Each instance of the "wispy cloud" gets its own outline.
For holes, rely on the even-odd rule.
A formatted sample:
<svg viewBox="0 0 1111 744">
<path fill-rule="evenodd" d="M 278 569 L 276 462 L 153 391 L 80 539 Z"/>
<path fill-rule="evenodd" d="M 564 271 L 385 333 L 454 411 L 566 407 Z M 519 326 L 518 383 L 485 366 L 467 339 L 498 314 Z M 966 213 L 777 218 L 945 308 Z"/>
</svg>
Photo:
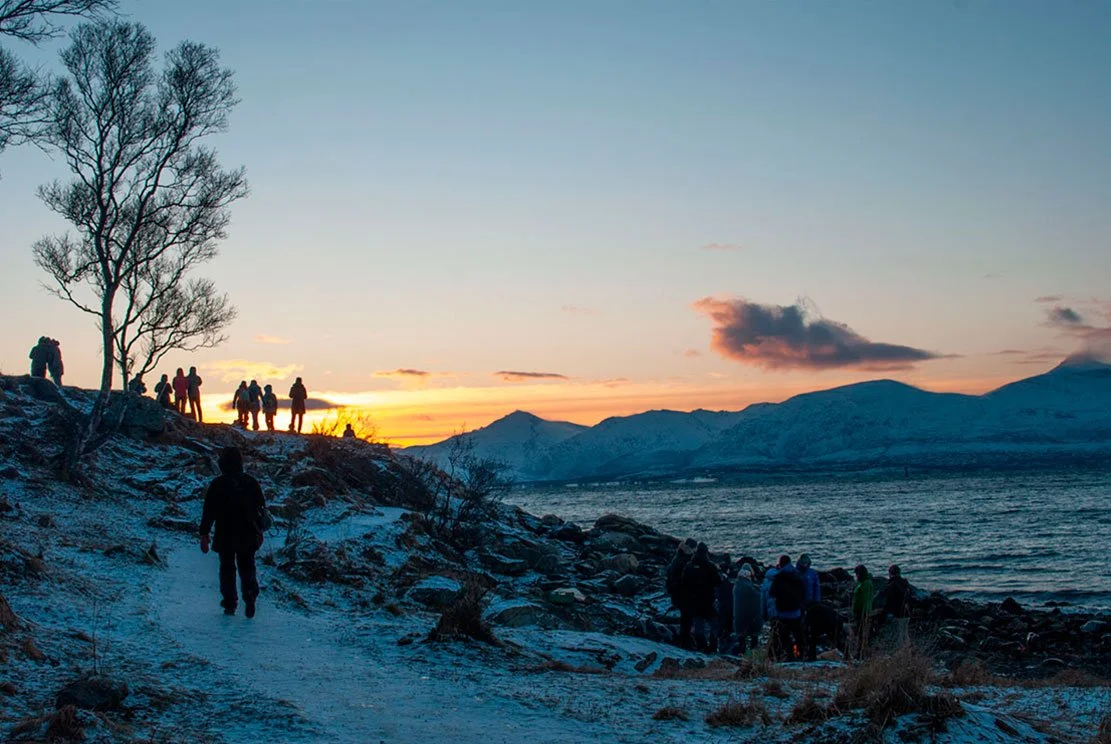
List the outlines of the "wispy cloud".
<svg viewBox="0 0 1111 744">
<path fill-rule="evenodd" d="M 415 378 L 426 379 L 432 376 L 434 373 L 424 370 L 409 368 L 400 368 L 390 371 L 378 371 L 373 374 L 374 377 L 385 378 Z"/>
<path fill-rule="evenodd" d="M 621 387 L 633 383 L 630 379 L 623 377 L 618 377 L 616 378 L 611 378 L 593 381 L 593 384 L 611 388 Z"/>
<path fill-rule="evenodd" d="M 596 309 L 572 304 L 565 304 L 561 306 L 561 311 L 568 314 L 577 315 L 594 315 L 598 314 Z"/>
<path fill-rule="evenodd" d="M 491 374 L 505 382 L 515 382 L 545 380 L 564 381 L 571 379 L 568 376 L 557 373 L 525 371 L 500 370 Z"/>
<path fill-rule="evenodd" d="M 694 303 L 694 308 L 711 318 L 714 324 L 710 346 L 724 357 L 766 369 L 804 369 L 819 370 L 841 368 L 872 370 L 895 370 L 908 368 L 919 362 L 940 358 L 941 354 L 908 346 L 870 341 L 845 324 L 823 318 L 810 317 L 807 309 L 800 304 L 785 306 L 755 303 L 742 298 L 725 300 L 708 297 Z"/>
<path fill-rule="evenodd" d="M 1046 304 L 1052 304 L 1061 302 L 1064 296 L 1057 294 L 1046 295 L 1035 298 L 1035 303 Z"/>
<path fill-rule="evenodd" d="M 1070 307 L 1060 306 L 1056 306 L 1047 311 L 1047 324 L 1053 327 L 1068 329 L 1080 328 L 1084 326 L 1085 322 L 1082 316 L 1077 311 Z"/>
<path fill-rule="evenodd" d="M 692 348 L 688 348 L 683 352 L 683 356 L 687 358 L 697 358 L 702 356 L 702 352 L 697 349 Z"/>
<path fill-rule="evenodd" d="M 280 365 L 265 361 L 258 361 L 242 359 L 228 359 L 209 363 L 207 367 L 217 373 L 223 382 L 232 382 L 255 379 L 263 383 L 267 381 L 284 380 L 294 376 L 303 370 L 303 365 L 298 364 Z"/>
<path fill-rule="evenodd" d="M 981 277 L 984 280 L 998 280 L 1003 278 L 1004 274 L 1000 272 L 993 272 L 985 274 Z"/>
<path fill-rule="evenodd" d="M 291 339 L 265 334 L 259 334 L 254 337 L 255 342 L 264 344 L 277 345 L 284 345 L 292 343 Z"/>
<path fill-rule="evenodd" d="M 740 251 L 744 249 L 744 246 L 734 243 L 710 243 L 702 246 L 702 250 L 720 252 L 725 252 Z"/>
</svg>

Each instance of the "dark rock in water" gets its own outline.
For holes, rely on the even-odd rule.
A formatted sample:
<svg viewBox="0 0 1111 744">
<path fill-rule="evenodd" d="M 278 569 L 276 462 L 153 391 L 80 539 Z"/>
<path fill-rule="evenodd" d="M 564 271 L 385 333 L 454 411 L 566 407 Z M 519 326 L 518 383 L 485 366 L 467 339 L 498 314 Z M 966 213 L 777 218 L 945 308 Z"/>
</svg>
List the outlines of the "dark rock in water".
<svg viewBox="0 0 1111 744">
<path fill-rule="evenodd" d="M 822 572 L 819 577 L 824 580 L 827 575 L 831 581 L 839 583 L 850 582 L 854 581 L 854 577 L 846 569 L 838 567 L 828 572 Z"/>
<path fill-rule="evenodd" d="M 556 515 L 552 514 L 546 514 L 540 518 L 540 523 L 546 527 L 555 528 L 564 524 L 564 521 Z"/>
<path fill-rule="evenodd" d="M 55 704 L 58 709 L 71 705 L 80 709 L 100 712 L 118 709 L 129 693 L 127 684 L 104 676 L 91 676 L 71 682 L 57 693 Z"/>
<path fill-rule="evenodd" d="M 652 529 L 630 518 L 614 514 L 606 514 L 596 520 L 594 529 L 602 533 L 611 532 L 618 532 L 627 534 L 637 537 L 652 531 Z"/>
<path fill-rule="evenodd" d="M 1022 614 L 1026 612 L 1024 608 L 1012 597 L 1007 597 L 1001 604 L 1001 610 L 1010 614 Z"/>
</svg>

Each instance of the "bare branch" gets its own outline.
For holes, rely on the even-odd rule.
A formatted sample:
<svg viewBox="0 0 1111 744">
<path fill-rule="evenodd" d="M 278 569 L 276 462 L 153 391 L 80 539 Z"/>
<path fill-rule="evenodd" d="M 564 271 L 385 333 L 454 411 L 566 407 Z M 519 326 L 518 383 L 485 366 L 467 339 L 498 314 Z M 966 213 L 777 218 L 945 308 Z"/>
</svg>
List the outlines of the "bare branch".
<svg viewBox="0 0 1111 744">
<path fill-rule="evenodd" d="M 116 0 L 0 0 L 0 35 L 7 36 L 35 44 L 62 34 L 61 21 L 68 17 L 97 18 L 114 12 L 118 4 Z"/>
</svg>

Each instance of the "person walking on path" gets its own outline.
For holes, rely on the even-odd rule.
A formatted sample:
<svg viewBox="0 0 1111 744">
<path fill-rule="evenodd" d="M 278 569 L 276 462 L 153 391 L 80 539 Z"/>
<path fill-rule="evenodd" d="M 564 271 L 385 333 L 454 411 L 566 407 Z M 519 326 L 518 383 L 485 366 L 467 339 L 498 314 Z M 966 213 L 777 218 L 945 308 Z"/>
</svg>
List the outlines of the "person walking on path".
<svg viewBox="0 0 1111 744">
<path fill-rule="evenodd" d="M 154 391 L 156 399 L 159 405 L 166 409 L 176 409 L 171 397 L 173 389 L 167 374 L 163 374 L 159 382 L 155 384 Z"/>
<path fill-rule="evenodd" d="M 262 407 L 265 423 L 268 431 L 272 432 L 276 429 L 274 419 L 278 409 L 278 398 L 273 392 L 272 385 L 267 384 L 264 389 L 262 400 Z"/>
<path fill-rule="evenodd" d="M 811 559 L 808 554 L 803 553 L 796 562 L 796 568 L 803 580 L 805 589 L 805 601 L 803 611 L 803 630 L 807 640 L 805 655 L 806 660 L 815 662 L 817 653 L 816 636 L 809 632 L 808 612 L 810 607 L 817 604 L 821 601 L 821 589 L 820 578 L 817 571 L 813 569 Z"/>
<path fill-rule="evenodd" d="M 259 431 L 259 416 L 263 391 L 256 380 L 251 380 L 248 390 L 249 396 L 249 410 L 251 415 L 253 431 Z"/>
<path fill-rule="evenodd" d="M 236 425 L 246 429 L 248 428 L 250 400 L 249 389 L 246 381 L 242 381 L 233 396 L 232 407 L 237 411 L 237 418 Z"/>
<path fill-rule="evenodd" d="M 710 561 L 707 544 L 699 542 L 693 557 L 683 571 L 682 582 L 682 589 L 689 604 L 694 626 L 694 647 L 699 650 L 713 652 L 717 650 L 717 638 L 713 631 L 717 616 L 715 608 L 716 588 L 721 582 L 720 573 L 715 565 Z"/>
<path fill-rule="evenodd" d="M 289 392 L 289 396 L 291 400 L 291 418 L 289 430 L 291 432 L 301 433 L 304 415 L 306 410 L 307 391 L 301 377 L 297 377 Z"/>
<path fill-rule="evenodd" d="M 185 415 L 189 393 L 189 381 L 182 368 L 178 368 L 172 383 L 174 398 L 174 406 L 180 414 Z"/>
<path fill-rule="evenodd" d="M 804 654 L 807 646 L 803 631 L 802 612 L 805 602 L 805 589 L 804 580 L 792 564 L 789 556 L 783 554 L 778 561 L 777 570 L 769 588 L 769 595 L 775 602 L 776 619 L 773 623 L 771 645 L 773 658 L 777 660 L 793 660 L 798 655 Z"/>
<path fill-rule="evenodd" d="M 891 623 L 894 630 L 894 641 L 897 646 L 904 645 L 909 639 L 909 629 L 910 607 L 912 592 L 908 581 L 902 576 L 900 567 L 893 563 L 888 570 L 888 580 L 884 593 L 884 621 Z"/>
<path fill-rule="evenodd" d="M 51 377 L 58 387 L 62 387 L 62 379 L 64 368 L 60 347 L 60 342 L 55 339 L 47 339 L 50 352 L 47 361 L 47 366 Z"/>
<path fill-rule="evenodd" d="M 203 423 L 203 419 L 200 389 L 203 383 L 202 378 L 197 373 L 196 367 L 190 367 L 189 373 L 187 377 L 187 394 L 191 416 L 199 423 Z"/>
<path fill-rule="evenodd" d="M 763 625 L 763 604 L 760 589 L 755 582 L 754 570 L 750 564 L 745 563 L 740 566 L 739 574 L 733 586 L 733 630 L 737 638 L 735 653 L 743 656 L 749 648 L 757 649 L 759 636 Z"/>
<path fill-rule="evenodd" d="M 263 538 L 260 522 L 265 505 L 265 500 L 259 483 L 252 477 L 244 473 L 242 455 L 239 449 L 233 446 L 222 450 L 218 462 L 221 473 L 208 487 L 205 497 L 200 528 L 200 546 L 202 553 L 208 553 L 210 548 L 209 532 L 215 527 L 215 533 L 211 545 L 219 557 L 219 578 L 222 606 L 226 615 L 234 615 L 237 608 L 236 573 L 238 572 L 241 594 L 245 604 L 245 617 L 252 618 L 255 614 L 259 587 L 256 574 L 255 553 L 261 546 Z"/>
<path fill-rule="evenodd" d="M 852 612 L 855 626 L 856 640 L 856 659 L 862 659 L 869 640 L 870 628 L 870 615 L 873 608 L 874 590 L 873 583 L 867 568 L 862 563 L 855 567 L 854 572 L 856 579 L 852 594 Z"/>
<path fill-rule="evenodd" d="M 48 364 L 53 352 L 52 348 L 47 337 L 42 336 L 31 350 L 29 354 L 29 358 L 31 362 L 30 369 L 31 376 L 37 378 L 45 378 L 47 374 Z"/>
<path fill-rule="evenodd" d="M 693 555 L 697 545 L 696 541 L 688 537 L 684 542 L 679 545 L 673 558 L 667 570 L 666 579 L 666 590 L 674 607 L 680 611 L 680 618 L 678 644 L 684 648 L 689 648 L 691 639 L 692 617 L 689 604 L 682 590 L 682 582 L 683 572 Z"/>
</svg>

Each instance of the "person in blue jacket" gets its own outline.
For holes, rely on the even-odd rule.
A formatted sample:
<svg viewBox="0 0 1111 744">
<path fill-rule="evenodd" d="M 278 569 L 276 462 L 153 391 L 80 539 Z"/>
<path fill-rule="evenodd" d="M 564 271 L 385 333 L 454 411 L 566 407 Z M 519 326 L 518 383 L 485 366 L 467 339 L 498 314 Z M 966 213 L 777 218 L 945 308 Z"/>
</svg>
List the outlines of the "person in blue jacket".
<svg viewBox="0 0 1111 744">
<path fill-rule="evenodd" d="M 808 609 L 821 601 L 821 588 L 820 579 L 817 571 L 813 569 L 810 556 L 804 553 L 798 559 L 796 563 L 796 569 L 804 581 L 805 597 L 805 604 L 803 610 L 803 631 L 806 639 L 805 658 L 809 661 L 815 661 L 817 656 L 816 634 L 809 631 Z"/>
</svg>

